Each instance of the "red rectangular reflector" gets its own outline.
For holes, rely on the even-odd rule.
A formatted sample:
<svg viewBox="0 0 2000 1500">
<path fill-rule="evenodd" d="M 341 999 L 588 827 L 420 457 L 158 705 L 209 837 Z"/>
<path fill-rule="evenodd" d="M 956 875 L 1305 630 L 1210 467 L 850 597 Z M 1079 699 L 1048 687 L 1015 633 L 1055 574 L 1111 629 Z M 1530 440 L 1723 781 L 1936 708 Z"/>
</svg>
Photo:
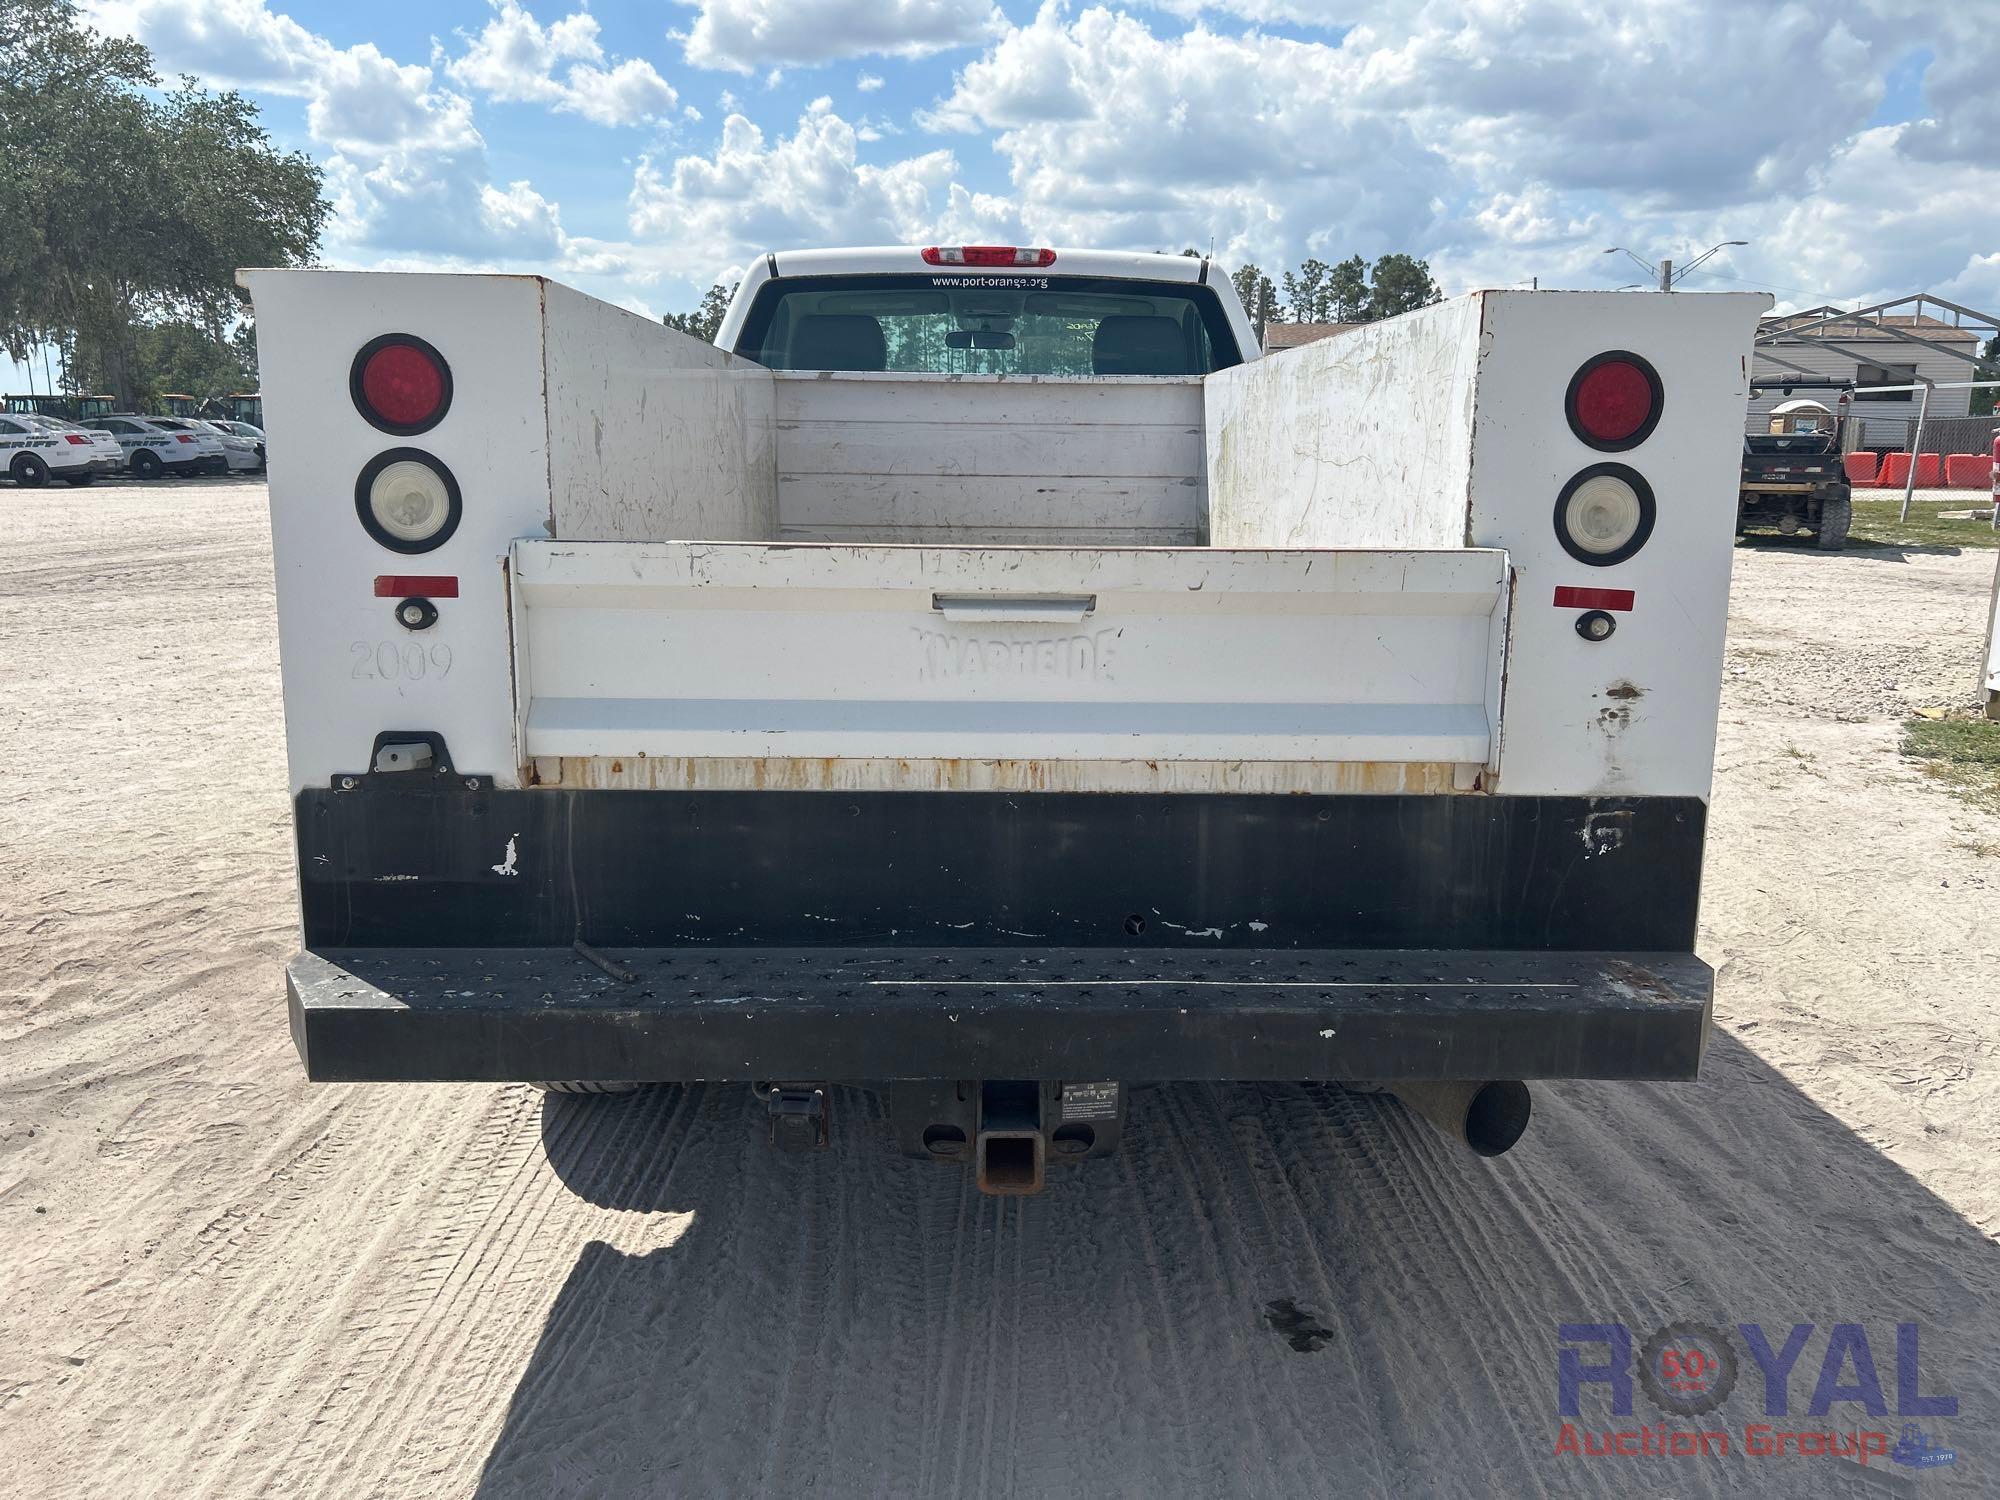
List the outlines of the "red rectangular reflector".
<svg viewBox="0 0 2000 1500">
<path fill-rule="evenodd" d="M 459 579 L 455 576 L 431 575 L 378 575 L 374 580 L 374 596 L 401 598 L 415 596 L 434 598 L 457 598 L 459 594 Z"/>
<path fill-rule="evenodd" d="M 1629 611 L 1633 609 L 1635 596 L 1633 590 L 1564 586 L 1557 586 L 1554 592 L 1554 603 L 1556 607 L 1587 609 L 1600 609 L 1608 611 Z"/>
</svg>

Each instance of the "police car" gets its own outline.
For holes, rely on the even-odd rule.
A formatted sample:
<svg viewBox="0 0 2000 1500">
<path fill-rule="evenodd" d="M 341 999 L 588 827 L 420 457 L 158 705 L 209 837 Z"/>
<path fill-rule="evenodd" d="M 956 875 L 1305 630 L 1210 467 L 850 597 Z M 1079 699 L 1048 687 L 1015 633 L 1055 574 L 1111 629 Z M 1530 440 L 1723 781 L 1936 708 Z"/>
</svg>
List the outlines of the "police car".
<svg viewBox="0 0 2000 1500">
<path fill-rule="evenodd" d="M 229 473 L 261 471 L 264 466 L 261 444 L 231 430 L 231 424 L 212 418 L 186 418 L 187 425 L 197 430 L 211 433 L 221 440 Z"/>
<path fill-rule="evenodd" d="M 54 415 L 30 415 L 23 419 L 31 425 L 39 425 L 52 432 L 64 435 L 66 457 L 74 457 L 70 450 L 87 446 L 93 458 L 86 469 L 79 471 L 72 469 L 58 475 L 72 484 L 88 484 L 96 478 L 120 473 L 125 467 L 125 455 L 115 440 L 105 433 L 91 430 L 70 419 Z"/>
<path fill-rule="evenodd" d="M 155 426 L 179 436 L 194 435 L 202 456 L 202 473 L 223 474 L 238 466 L 237 457 L 244 457 L 241 468 L 255 468 L 254 453 L 247 449 L 241 450 L 239 455 L 233 455 L 224 436 L 199 419 L 167 415 L 156 415 L 145 418 Z"/>
<path fill-rule="evenodd" d="M 224 432 L 248 440 L 254 446 L 260 469 L 267 463 L 267 450 L 266 435 L 262 429 L 248 422 L 221 418 L 207 418 L 208 424 Z"/>
<path fill-rule="evenodd" d="M 37 487 L 56 477 L 75 485 L 84 485 L 123 466 L 123 456 L 113 443 L 58 419 L 29 414 L 0 415 L 0 470 L 21 487 Z"/>
<path fill-rule="evenodd" d="M 218 471 L 224 461 L 219 436 L 169 429 L 161 422 L 127 412 L 88 419 L 90 429 L 110 434 L 120 446 L 130 472 L 148 480 L 169 472 L 181 475 Z"/>
</svg>

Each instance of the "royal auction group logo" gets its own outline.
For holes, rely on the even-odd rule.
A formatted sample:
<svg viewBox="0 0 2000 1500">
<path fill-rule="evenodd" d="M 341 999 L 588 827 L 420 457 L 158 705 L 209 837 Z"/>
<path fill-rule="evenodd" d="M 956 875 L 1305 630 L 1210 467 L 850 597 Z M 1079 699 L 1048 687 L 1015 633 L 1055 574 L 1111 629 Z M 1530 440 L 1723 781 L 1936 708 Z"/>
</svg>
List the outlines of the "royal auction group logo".
<svg viewBox="0 0 2000 1500">
<path fill-rule="evenodd" d="M 1910 1469 L 1928 1469 L 1953 1463 L 1958 1455 L 1918 1424 L 1923 1420 L 1957 1416 L 1957 1397 L 1920 1389 L 1920 1333 L 1917 1323 L 1895 1324 L 1893 1383 L 1885 1387 L 1866 1326 L 1848 1323 L 1830 1324 L 1822 1343 L 1815 1324 L 1794 1324 L 1779 1338 L 1759 1323 L 1737 1323 L 1732 1328 L 1682 1321 L 1666 1324 L 1640 1340 L 1622 1323 L 1561 1324 L 1558 1329 L 1558 1456 L 1601 1457 L 1837 1457 L 1862 1464 L 1881 1458 Z M 1584 1421 L 1587 1398 L 1595 1416 L 1633 1417 L 1635 1385 L 1667 1421 L 1633 1427 L 1601 1427 Z M 1746 1398 L 1758 1400 L 1764 1421 L 1744 1421 L 1737 1430 L 1711 1419 L 1746 1380 Z M 1814 1374 L 1802 1421 L 1793 1416 L 1794 1379 Z M 1892 1440 L 1888 1425 L 1891 1389 L 1900 1429 Z M 1707 1423 L 1676 1425 L 1693 1418 L 1711 1418 Z"/>
</svg>

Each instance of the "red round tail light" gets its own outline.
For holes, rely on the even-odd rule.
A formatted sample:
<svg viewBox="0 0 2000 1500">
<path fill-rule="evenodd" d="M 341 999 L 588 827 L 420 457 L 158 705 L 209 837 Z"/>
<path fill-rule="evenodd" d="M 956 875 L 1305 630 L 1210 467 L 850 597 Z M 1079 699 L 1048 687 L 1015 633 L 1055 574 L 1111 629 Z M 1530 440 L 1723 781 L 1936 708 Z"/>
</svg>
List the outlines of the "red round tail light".
<svg viewBox="0 0 2000 1500">
<path fill-rule="evenodd" d="M 1626 451 L 1641 444 L 1656 429 L 1663 407 L 1663 387 L 1657 371 L 1642 356 L 1620 349 L 1596 355 L 1579 367 L 1568 386 L 1564 408 L 1571 431 L 1586 445 L 1604 452 Z"/>
<path fill-rule="evenodd" d="M 433 429 L 448 412 L 452 397 L 452 381 L 448 364 L 434 347 L 416 336 L 398 333 L 380 336 L 360 348 L 350 369 L 350 395 L 359 413 L 379 430 L 404 437 Z"/>
</svg>

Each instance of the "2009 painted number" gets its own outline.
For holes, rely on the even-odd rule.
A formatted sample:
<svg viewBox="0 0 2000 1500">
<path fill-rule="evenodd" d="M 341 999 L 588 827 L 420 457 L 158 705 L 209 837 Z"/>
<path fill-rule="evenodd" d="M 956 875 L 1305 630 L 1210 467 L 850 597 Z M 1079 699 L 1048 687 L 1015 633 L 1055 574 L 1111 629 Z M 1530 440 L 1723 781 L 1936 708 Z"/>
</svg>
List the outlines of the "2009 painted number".
<svg viewBox="0 0 2000 1500">
<path fill-rule="evenodd" d="M 442 641 L 427 646 L 418 640 L 381 642 L 357 641 L 351 643 L 352 662 L 350 675 L 352 679 L 419 681 L 429 676 L 442 678 L 449 674 L 453 659 L 451 647 Z"/>
</svg>

